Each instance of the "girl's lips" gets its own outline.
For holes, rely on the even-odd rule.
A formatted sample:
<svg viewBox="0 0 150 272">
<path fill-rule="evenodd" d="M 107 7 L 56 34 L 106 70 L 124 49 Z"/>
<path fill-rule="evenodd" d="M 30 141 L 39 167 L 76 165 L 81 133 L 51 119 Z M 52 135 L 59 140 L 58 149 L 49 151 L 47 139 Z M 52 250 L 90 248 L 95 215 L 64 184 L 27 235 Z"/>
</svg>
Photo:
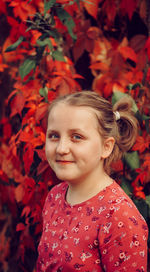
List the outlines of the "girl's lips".
<svg viewBox="0 0 150 272">
<path fill-rule="evenodd" d="M 61 160 L 56 160 L 56 162 L 62 164 L 66 164 L 73 163 L 73 161 Z"/>
</svg>

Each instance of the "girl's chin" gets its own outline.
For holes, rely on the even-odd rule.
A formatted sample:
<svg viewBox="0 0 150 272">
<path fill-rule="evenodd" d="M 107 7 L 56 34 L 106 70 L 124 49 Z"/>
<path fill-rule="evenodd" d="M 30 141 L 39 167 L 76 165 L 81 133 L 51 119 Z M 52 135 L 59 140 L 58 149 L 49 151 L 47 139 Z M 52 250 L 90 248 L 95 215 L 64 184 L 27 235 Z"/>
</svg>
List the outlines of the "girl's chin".
<svg viewBox="0 0 150 272">
<path fill-rule="evenodd" d="M 78 179 L 77 178 L 72 176 L 71 174 L 71 176 L 67 175 L 64 175 L 56 173 L 57 178 L 63 181 L 65 181 L 71 183 L 75 183 Z"/>
</svg>

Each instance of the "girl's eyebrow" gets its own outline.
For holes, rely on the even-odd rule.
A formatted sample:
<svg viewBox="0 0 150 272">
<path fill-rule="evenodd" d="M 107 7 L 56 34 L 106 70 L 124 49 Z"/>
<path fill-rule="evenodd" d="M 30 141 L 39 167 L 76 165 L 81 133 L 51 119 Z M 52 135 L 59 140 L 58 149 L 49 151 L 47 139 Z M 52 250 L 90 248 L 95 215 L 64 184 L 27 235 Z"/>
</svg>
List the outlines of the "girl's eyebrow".
<svg viewBox="0 0 150 272">
<path fill-rule="evenodd" d="M 58 132 L 57 133 L 59 132 L 56 130 L 49 129 L 48 128 L 47 133 L 51 133 L 56 132 L 54 133 Z"/>
<path fill-rule="evenodd" d="M 73 128 L 75 129 L 71 129 L 68 131 L 73 132 L 83 132 L 83 130 L 79 128 Z"/>
<path fill-rule="evenodd" d="M 70 129 L 67 131 L 71 134 L 72 133 L 78 133 L 85 134 L 85 131 L 81 130 L 83 129 L 77 128 L 72 128 L 74 129 Z M 52 133 L 59 133 L 59 130 L 55 129 L 48 129 L 47 132 L 47 134 Z"/>
</svg>

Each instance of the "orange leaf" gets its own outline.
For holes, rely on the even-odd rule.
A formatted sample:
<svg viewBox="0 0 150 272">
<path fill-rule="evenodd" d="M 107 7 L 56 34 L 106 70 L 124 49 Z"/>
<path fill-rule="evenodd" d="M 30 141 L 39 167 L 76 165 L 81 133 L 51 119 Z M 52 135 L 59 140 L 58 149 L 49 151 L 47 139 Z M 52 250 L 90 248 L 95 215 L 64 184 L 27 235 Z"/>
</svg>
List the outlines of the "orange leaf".
<svg viewBox="0 0 150 272">
<path fill-rule="evenodd" d="M 6 67 L 7 69 L 8 65 L 7 64 L 3 63 L 2 55 L 0 55 L 0 72 L 3 72 Z"/>
<path fill-rule="evenodd" d="M 92 64 L 91 63 L 90 68 L 96 70 L 100 70 L 104 72 L 108 71 L 109 67 L 106 63 L 98 62 Z"/>
<path fill-rule="evenodd" d="M 22 92 L 20 92 L 16 93 L 16 94 L 12 100 L 10 104 L 11 106 L 11 115 L 10 115 L 11 117 L 18 113 L 21 115 L 21 113 L 23 109 L 25 104 L 25 100 L 23 95 Z"/>
<path fill-rule="evenodd" d="M 136 63 L 137 63 L 137 56 L 132 48 L 131 48 L 127 46 L 123 46 L 125 47 L 121 47 L 120 46 L 119 51 L 124 58 L 125 60 L 130 59 Z"/>
<path fill-rule="evenodd" d="M 24 131 L 21 131 L 21 132 L 19 136 L 19 141 L 26 142 L 30 142 L 32 138 L 32 135 Z"/>
<path fill-rule="evenodd" d="M 100 1 L 101 3 L 101 0 L 87 0 L 89 1 L 84 1 L 83 4 L 88 13 L 96 19 L 97 17 L 98 5 Z"/>
<path fill-rule="evenodd" d="M 17 2 L 12 0 L 10 4 L 10 7 L 11 5 L 14 9 L 14 13 L 15 17 L 19 17 L 18 16 L 22 19 L 20 20 L 26 21 L 27 17 L 31 14 L 35 14 L 36 11 L 34 7 L 32 7 L 34 6 L 30 4 L 30 5 L 26 3 L 26 1 Z"/>
<path fill-rule="evenodd" d="M 24 186 L 21 184 L 19 184 L 15 189 L 15 198 L 17 202 L 18 202 L 22 201 L 24 194 Z"/>
</svg>

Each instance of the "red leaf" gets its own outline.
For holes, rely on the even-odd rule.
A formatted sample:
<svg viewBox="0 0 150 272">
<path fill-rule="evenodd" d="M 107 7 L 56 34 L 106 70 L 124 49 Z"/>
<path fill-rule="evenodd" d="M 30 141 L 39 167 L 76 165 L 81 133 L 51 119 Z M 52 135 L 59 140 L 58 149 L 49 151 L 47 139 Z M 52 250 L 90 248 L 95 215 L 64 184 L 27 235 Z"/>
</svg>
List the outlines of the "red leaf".
<svg viewBox="0 0 150 272">
<path fill-rule="evenodd" d="M 22 218 L 25 214 L 26 218 L 29 214 L 31 210 L 29 206 L 25 206 L 21 214 Z"/>
<path fill-rule="evenodd" d="M 10 104 L 11 106 L 11 115 L 10 115 L 11 117 L 18 113 L 21 115 L 21 113 L 23 109 L 25 104 L 25 100 L 23 94 L 20 92 L 16 93 L 16 94 L 12 100 Z"/>
<path fill-rule="evenodd" d="M 0 178 L 1 180 L 6 182 L 9 183 L 9 180 L 5 172 L 2 172 L 4 171 L 0 169 Z"/>
<path fill-rule="evenodd" d="M 51 102 L 56 98 L 56 93 L 51 91 L 48 91 L 48 101 Z"/>
<path fill-rule="evenodd" d="M 4 1 L 1 1 L 0 6 L 0 15 L 2 13 L 6 14 L 6 5 Z"/>
<path fill-rule="evenodd" d="M 23 157 L 24 165 L 25 172 L 28 173 L 30 172 L 30 168 L 32 164 L 33 160 L 34 152 L 32 145 L 28 144 L 27 144 L 24 149 L 24 153 Z"/>
<path fill-rule="evenodd" d="M 145 158 L 145 160 L 143 164 L 143 167 L 147 167 L 150 172 L 150 155 L 147 155 Z"/>
<path fill-rule="evenodd" d="M 137 5 L 137 0 L 122 0 L 120 5 L 120 9 L 121 9 L 123 14 L 126 14 L 127 13 L 130 20 L 132 19 L 133 14 L 136 9 Z"/>
<path fill-rule="evenodd" d="M 37 149 L 34 151 L 36 151 L 39 157 L 40 157 L 42 161 L 46 161 L 46 159 L 45 150 L 41 149 Z"/>
<path fill-rule="evenodd" d="M 142 49 L 144 48 L 147 38 L 145 35 L 140 34 L 138 35 L 133 36 L 133 38 L 131 38 L 130 42 L 130 46 L 132 47 L 135 52 L 136 53 L 137 53 Z"/>
<path fill-rule="evenodd" d="M 25 230 L 25 225 L 22 223 L 18 223 L 16 227 L 16 231 L 21 231 Z"/>
<path fill-rule="evenodd" d="M 35 235 L 41 233 L 42 229 L 42 224 L 38 223 L 36 226 L 35 231 Z"/>
<path fill-rule="evenodd" d="M 117 11 L 117 6 L 116 1 L 112 0 L 108 0 L 110 1 L 104 1 L 104 5 L 103 6 L 104 12 L 107 17 L 107 22 L 106 20 L 107 25 L 112 24 L 113 24 Z"/>
<path fill-rule="evenodd" d="M 149 37 L 146 43 L 145 48 L 147 49 L 147 53 L 149 61 L 150 61 L 150 37 Z"/>
<path fill-rule="evenodd" d="M 147 171 L 144 171 L 140 169 L 136 169 L 136 172 L 139 173 L 135 180 L 134 179 L 134 184 L 138 184 L 137 183 L 140 179 L 141 184 L 143 184 L 146 180 L 147 175 Z"/>
<path fill-rule="evenodd" d="M 145 151 L 146 148 L 149 148 L 150 142 L 149 136 L 147 140 L 145 139 L 143 138 L 145 137 L 139 136 L 138 136 L 136 140 L 136 142 L 133 147 L 133 150 L 136 150 L 140 152 L 141 154 L 144 150 Z"/>
<path fill-rule="evenodd" d="M 19 184 L 15 189 L 15 198 L 17 202 L 18 202 L 22 201 L 24 194 L 24 188 L 23 184 Z"/>
<path fill-rule="evenodd" d="M 12 131 L 10 123 L 6 123 L 3 127 L 3 138 L 6 139 L 10 139 Z"/>
<path fill-rule="evenodd" d="M 37 175 L 39 175 L 44 172 L 48 167 L 49 169 L 49 165 L 47 161 L 42 161 L 39 165 L 37 169 Z"/>
<path fill-rule="evenodd" d="M 38 122 L 44 118 L 46 118 L 47 110 L 48 110 L 48 106 L 45 102 L 44 104 L 40 104 L 36 112 L 35 117 L 36 122 Z"/>
<path fill-rule="evenodd" d="M 32 198 L 34 194 L 36 186 L 36 184 L 34 180 L 34 179 L 27 177 L 26 177 L 24 182 L 25 184 L 25 192 L 23 200 L 22 199 L 23 204 L 28 204 Z"/>
</svg>

